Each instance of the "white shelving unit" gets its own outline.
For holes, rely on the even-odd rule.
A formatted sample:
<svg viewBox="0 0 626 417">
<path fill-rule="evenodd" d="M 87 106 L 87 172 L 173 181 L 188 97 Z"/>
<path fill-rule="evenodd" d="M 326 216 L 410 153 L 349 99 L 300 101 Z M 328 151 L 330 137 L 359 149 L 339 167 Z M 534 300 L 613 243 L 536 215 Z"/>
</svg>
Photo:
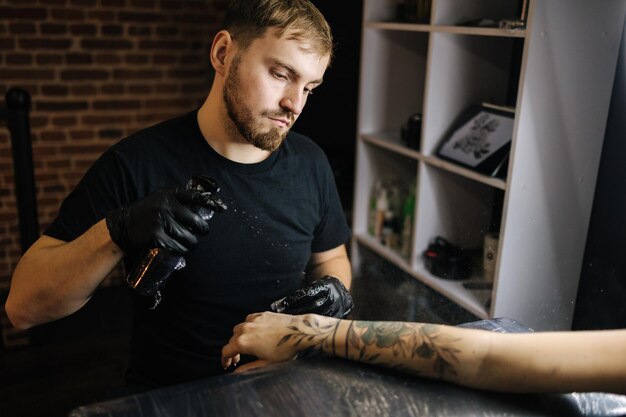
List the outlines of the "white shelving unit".
<svg viewBox="0 0 626 417">
<path fill-rule="evenodd" d="M 432 0 L 430 20 L 427 24 L 398 23 L 394 16 L 397 0 L 364 0 L 355 198 L 354 202 L 352 260 L 358 277 L 362 247 L 373 252 L 478 317 L 511 317 L 537 330 L 568 329 L 571 324 L 618 53 L 626 8 L 626 0 L 603 0 L 602 5 L 586 0 L 529 0 L 526 28 L 514 29 L 468 27 L 458 24 L 480 18 L 504 19 L 517 17 L 523 0 Z M 485 102 L 515 106 L 512 144 L 507 179 L 493 178 L 436 157 L 436 151 L 456 118 L 469 106 Z M 434 236 L 442 236 L 456 244 L 473 248 L 482 247 L 485 234 L 493 228 L 494 218 L 500 236 L 494 281 L 490 296 L 467 289 L 462 282 L 443 279 L 428 273 L 420 255 Z M 416 201 L 409 259 L 383 245 L 368 232 L 370 195 L 375 182 L 382 178 L 392 178 L 415 186 Z M 401 140 L 400 127 L 416 111 L 423 116 L 419 149 L 408 149 Z M 481 280 L 480 270 L 470 280 Z"/>
</svg>

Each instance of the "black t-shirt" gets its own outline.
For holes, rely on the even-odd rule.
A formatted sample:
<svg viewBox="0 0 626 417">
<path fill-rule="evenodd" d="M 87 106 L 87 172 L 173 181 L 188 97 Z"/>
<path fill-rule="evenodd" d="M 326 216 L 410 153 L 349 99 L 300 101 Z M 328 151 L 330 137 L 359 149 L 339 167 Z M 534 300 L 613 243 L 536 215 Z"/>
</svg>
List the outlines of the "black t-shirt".
<svg viewBox="0 0 626 417">
<path fill-rule="evenodd" d="M 63 203 L 58 216 L 44 234 L 66 241 L 73 240 L 113 210 L 128 205 L 160 188 L 185 185 L 194 173 L 213 177 L 222 189 L 217 195 L 229 206 L 225 213 L 216 213 L 209 223 L 210 230 L 195 249 L 185 256 L 187 267 L 174 272 L 162 291 L 163 300 L 155 310 L 148 309 L 153 300 L 133 294 L 134 323 L 131 350 L 130 372 L 134 380 L 152 386 L 167 385 L 223 372 L 220 362 L 221 349 L 231 335 L 233 326 L 244 320 L 248 313 L 269 310 L 271 302 L 301 287 L 305 268 L 312 252 L 326 251 L 347 242 L 350 234 L 327 159 L 319 147 L 306 137 L 290 132 L 281 147 L 265 160 L 255 164 L 236 163 L 221 156 L 208 145 L 201 134 L 195 111 L 138 132 L 113 146 L 98 159 Z M 126 267 L 135 262 L 127 255 Z"/>
</svg>

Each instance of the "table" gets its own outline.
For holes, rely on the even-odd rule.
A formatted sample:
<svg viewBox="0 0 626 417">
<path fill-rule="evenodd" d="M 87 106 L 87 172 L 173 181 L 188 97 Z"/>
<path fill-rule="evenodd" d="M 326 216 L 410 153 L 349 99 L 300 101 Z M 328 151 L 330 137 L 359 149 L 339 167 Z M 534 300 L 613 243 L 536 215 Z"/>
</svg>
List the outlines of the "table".
<svg viewBox="0 0 626 417">
<path fill-rule="evenodd" d="M 335 358 L 315 357 L 274 365 L 240 374 L 228 374 L 81 407 L 72 411 L 69 417 L 194 417 L 207 416 L 252 417 L 257 416 L 290 417 L 351 416 L 357 417 L 382 416 L 394 417 L 493 416 L 626 416 L 626 396 L 607 394 L 504 394 L 469 389 L 442 381 L 419 378 L 374 366 Z"/>
</svg>

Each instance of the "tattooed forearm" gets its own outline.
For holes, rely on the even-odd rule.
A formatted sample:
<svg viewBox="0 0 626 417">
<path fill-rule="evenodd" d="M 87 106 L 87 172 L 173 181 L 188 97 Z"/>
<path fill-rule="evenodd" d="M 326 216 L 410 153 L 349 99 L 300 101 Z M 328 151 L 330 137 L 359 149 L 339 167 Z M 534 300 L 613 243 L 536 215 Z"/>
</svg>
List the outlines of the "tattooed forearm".
<svg viewBox="0 0 626 417">
<path fill-rule="evenodd" d="M 442 379 L 446 373 L 452 375 L 456 374 L 455 366 L 458 362 L 459 349 L 455 347 L 460 340 L 446 335 L 437 325 L 396 322 L 378 322 L 356 321 L 349 328 L 347 337 L 346 358 L 383 365 L 388 367 L 401 369 L 415 373 L 431 375 Z"/>
<path fill-rule="evenodd" d="M 311 315 L 305 315 L 294 324 L 287 326 L 288 332 L 278 341 L 277 346 L 291 346 L 299 350 L 314 348 L 335 356 L 342 356 L 349 359 L 381 365 L 426 376 L 439 378 L 454 377 L 457 373 L 461 343 L 459 337 L 453 337 L 445 331 L 446 326 L 401 322 L 349 321 Z"/>
<path fill-rule="evenodd" d="M 298 348 L 301 344 L 305 347 L 310 347 L 323 350 L 323 351 L 335 353 L 335 338 L 338 327 L 340 323 L 338 319 L 330 323 L 322 323 L 313 315 L 311 319 L 305 317 L 299 325 L 288 326 L 289 333 L 284 336 L 278 343 L 277 347 L 288 342 Z"/>
</svg>

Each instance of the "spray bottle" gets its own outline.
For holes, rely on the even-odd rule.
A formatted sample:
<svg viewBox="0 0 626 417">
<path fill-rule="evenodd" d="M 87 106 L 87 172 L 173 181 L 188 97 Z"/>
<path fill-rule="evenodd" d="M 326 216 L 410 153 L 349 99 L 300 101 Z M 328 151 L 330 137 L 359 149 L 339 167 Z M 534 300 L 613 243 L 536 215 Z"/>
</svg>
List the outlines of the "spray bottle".
<svg viewBox="0 0 626 417">
<path fill-rule="evenodd" d="M 150 248 L 144 253 L 135 264 L 126 279 L 129 286 L 143 296 L 154 296 L 154 304 L 150 309 L 155 309 L 161 301 L 161 289 L 165 284 L 173 271 L 182 269 L 186 266 L 185 257 L 164 248 Z M 186 190 L 196 190 L 200 192 L 194 197 L 194 201 L 186 207 L 198 214 L 207 222 L 211 219 L 215 211 L 222 212 L 228 208 L 220 199 L 215 198 L 214 194 L 219 192 L 219 187 L 213 179 L 202 175 L 194 175 L 186 186 Z"/>
</svg>

